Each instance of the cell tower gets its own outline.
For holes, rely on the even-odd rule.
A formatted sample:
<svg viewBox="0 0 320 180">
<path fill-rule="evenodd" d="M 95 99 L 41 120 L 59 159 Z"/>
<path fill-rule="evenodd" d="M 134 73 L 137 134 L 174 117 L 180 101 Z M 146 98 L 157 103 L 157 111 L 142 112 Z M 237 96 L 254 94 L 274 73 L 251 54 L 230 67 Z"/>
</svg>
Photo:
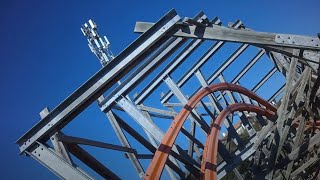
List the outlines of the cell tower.
<svg viewBox="0 0 320 180">
<path fill-rule="evenodd" d="M 146 179 L 168 178 L 173 179 L 269 179 L 320 179 L 320 65 L 320 37 L 260 32 L 249 29 L 239 20 L 226 26 L 216 17 L 211 20 L 201 11 L 192 18 L 181 18 L 175 10 L 171 10 L 158 21 L 154 23 L 137 21 L 134 32 L 142 34 L 115 58 L 110 50 L 110 44 L 107 38 L 102 39 L 97 32 L 97 25 L 91 20 L 80 29 L 87 38 L 91 51 L 96 55 L 103 67 L 66 99 L 51 111 L 44 109 L 40 114 L 41 120 L 17 141 L 21 154 L 26 154 L 38 161 L 62 179 L 94 179 L 72 160 L 77 158 L 104 179 L 122 179 L 128 167 L 115 167 L 116 163 L 107 167 L 82 146 L 90 146 L 123 152 L 131 163 L 139 178 Z M 121 145 L 64 134 L 62 130 L 91 104 L 98 101 L 100 112 L 106 115 Z M 141 162 L 147 159 L 148 167 L 143 167 Z"/>
<path fill-rule="evenodd" d="M 101 38 L 97 30 L 97 26 L 95 22 L 91 19 L 81 27 L 81 30 L 84 35 L 87 39 L 88 41 L 88 45 L 90 49 L 97 57 L 100 61 L 101 65 L 104 66 L 108 64 L 113 58 L 114 60 L 114 56 L 110 49 L 110 43 L 105 35 L 103 38 L 105 39 L 103 39 Z"/>
</svg>

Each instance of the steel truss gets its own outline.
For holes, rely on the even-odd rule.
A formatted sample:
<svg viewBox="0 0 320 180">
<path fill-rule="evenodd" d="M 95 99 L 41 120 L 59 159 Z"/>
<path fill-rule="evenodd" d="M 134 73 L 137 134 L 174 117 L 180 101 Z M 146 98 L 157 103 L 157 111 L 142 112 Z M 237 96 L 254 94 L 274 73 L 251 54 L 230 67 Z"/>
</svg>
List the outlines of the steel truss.
<svg viewBox="0 0 320 180">
<path fill-rule="evenodd" d="M 239 179 L 311 179 L 319 177 L 320 114 L 320 71 L 319 67 L 320 55 L 320 41 L 318 37 L 260 32 L 247 29 L 240 20 L 225 27 L 217 17 L 210 21 L 202 11 L 193 18 L 181 19 L 175 10 L 171 10 L 156 23 L 136 22 L 135 32 L 142 33 L 135 41 L 115 57 L 108 49 L 109 43 L 107 39 L 103 41 L 98 34 L 96 26 L 93 21 L 88 21 L 92 28 L 86 25 L 81 29 L 88 40 L 89 46 L 104 67 L 100 70 L 66 99 L 51 111 L 47 108 L 40 112 L 42 120 L 17 140 L 21 154 L 26 154 L 38 161 L 62 179 L 94 179 L 72 160 L 76 157 L 104 179 L 120 179 L 121 177 L 113 172 L 90 153 L 80 146 L 86 145 L 124 152 L 141 179 L 156 179 L 161 177 L 163 168 L 171 179 L 221 179 L 227 175 Z M 122 146 L 64 134 L 62 129 L 96 100 L 101 110 L 107 117 Z M 257 76 L 262 76 L 254 87 L 240 87 L 246 74 L 267 56 L 273 63 L 270 72 L 262 75 L 257 70 Z M 282 74 L 286 80 L 282 86 L 272 89 L 274 94 L 264 99 L 258 96 L 257 92 L 277 74 Z M 256 52 L 243 68 L 237 68 L 238 73 L 230 81 L 224 76 L 232 64 L 247 51 Z M 220 66 L 214 59 L 229 44 L 239 46 Z M 125 133 L 131 136 L 151 153 L 144 154 L 130 142 Z M 150 103 L 149 99 L 155 100 L 164 86 L 169 90 L 160 97 L 161 106 Z M 171 126 L 164 128 L 159 126 L 158 118 L 173 120 Z M 143 132 L 136 130 L 127 121 L 128 116 L 143 128 Z M 152 160 L 148 168 L 144 168 L 141 163 L 142 158 Z M 188 145 L 181 144 L 178 138 L 188 140 Z M 212 41 L 214 43 L 208 48 L 203 45 Z M 218 134 L 225 127 L 224 137 Z M 185 92 L 185 86 L 194 91 Z M 191 57 L 193 65 L 186 63 Z M 210 63 L 218 68 L 212 70 Z M 194 54 L 203 54 L 197 59 Z M 177 70 L 182 76 L 178 79 Z M 241 128 L 235 126 L 236 120 Z M 208 137 L 204 140 L 200 135 Z M 138 87 L 139 91 L 133 95 Z"/>
</svg>

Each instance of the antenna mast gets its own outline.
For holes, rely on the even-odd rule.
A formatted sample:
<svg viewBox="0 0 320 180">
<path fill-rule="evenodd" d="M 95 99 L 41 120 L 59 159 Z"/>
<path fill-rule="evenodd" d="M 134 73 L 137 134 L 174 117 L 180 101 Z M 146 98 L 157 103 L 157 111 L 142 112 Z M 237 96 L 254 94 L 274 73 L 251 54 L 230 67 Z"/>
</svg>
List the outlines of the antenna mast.
<svg viewBox="0 0 320 180">
<path fill-rule="evenodd" d="M 95 22 L 91 19 L 81 27 L 81 30 L 84 35 L 87 39 L 88 41 L 88 45 L 90 49 L 97 57 L 100 61 L 101 65 L 104 66 L 108 64 L 113 58 L 114 60 L 114 56 L 110 49 L 110 43 L 106 36 L 102 37 L 104 38 L 102 39 L 97 30 L 97 26 Z"/>
</svg>

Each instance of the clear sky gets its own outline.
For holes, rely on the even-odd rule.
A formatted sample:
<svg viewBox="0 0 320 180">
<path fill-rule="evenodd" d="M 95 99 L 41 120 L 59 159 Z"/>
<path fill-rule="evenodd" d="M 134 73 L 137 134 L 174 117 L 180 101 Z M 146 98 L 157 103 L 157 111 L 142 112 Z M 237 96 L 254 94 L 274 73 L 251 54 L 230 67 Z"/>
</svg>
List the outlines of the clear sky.
<svg viewBox="0 0 320 180">
<path fill-rule="evenodd" d="M 116 55 L 139 35 L 133 33 L 135 21 L 156 21 L 171 9 L 175 8 L 181 17 L 192 17 L 202 9 L 210 19 L 217 15 L 225 25 L 238 19 L 242 20 L 246 26 L 256 30 L 262 31 L 310 35 L 315 36 L 320 30 L 320 2 L 315 0 L 305 1 L 219 1 L 120 1 L 32 1 L 1 0 L 0 5 L 1 38 L 0 45 L 0 73 L 1 125 L 0 129 L 1 149 L 0 179 L 55 179 L 56 177 L 41 165 L 30 158 L 19 156 L 18 146 L 14 144 L 15 140 L 40 120 L 38 113 L 46 106 L 53 108 L 96 72 L 101 66 L 88 48 L 87 43 L 80 30 L 80 26 L 90 18 L 94 19 L 99 27 L 101 34 L 107 35 L 112 45 L 112 50 Z M 99 120 L 104 118 L 96 106 L 88 108 L 87 113 L 78 117 L 77 121 L 96 121 L 85 126 L 79 126 L 72 130 L 72 135 L 79 135 L 86 131 L 88 138 L 107 137 L 102 141 L 114 141 L 115 145 L 119 143 L 113 133 L 102 130 L 102 126 L 110 126 L 107 121 Z M 119 161 L 117 155 L 123 155 L 103 150 L 97 149 L 96 153 L 104 157 L 104 162 L 108 165 L 113 165 L 112 170 L 119 174 L 126 179 L 137 178 L 135 173 L 128 160 Z M 91 117 L 95 113 L 97 117 Z"/>
</svg>

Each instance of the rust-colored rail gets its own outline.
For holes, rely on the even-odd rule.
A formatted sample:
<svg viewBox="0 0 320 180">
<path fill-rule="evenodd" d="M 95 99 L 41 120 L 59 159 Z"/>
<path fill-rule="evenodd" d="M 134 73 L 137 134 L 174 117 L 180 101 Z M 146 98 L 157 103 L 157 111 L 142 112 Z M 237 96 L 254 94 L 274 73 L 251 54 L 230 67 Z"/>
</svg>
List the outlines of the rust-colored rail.
<svg viewBox="0 0 320 180">
<path fill-rule="evenodd" d="M 221 127 L 223 121 L 227 116 L 235 111 L 243 111 L 254 112 L 256 113 L 267 117 L 270 118 L 275 115 L 276 111 L 274 109 L 274 112 L 270 110 L 262 108 L 261 107 L 250 104 L 241 103 L 238 103 L 230 105 L 227 108 L 222 111 L 221 112 L 215 120 L 211 128 L 210 134 L 208 136 L 206 140 L 206 147 L 204 147 L 203 158 L 201 166 L 201 174 L 202 178 L 210 180 L 216 180 L 217 178 L 217 170 L 216 172 L 217 164 L 217 158 L 218 140 Z"/>
<path fill-rule="evenodd" d="M 221 83 L 217 84 L 214 84 L 202 89 L 192 97 L 180 112 L 175 118 L 166 133 L 152 160 L 151 164 L 149 166 L 144 176 L 144 179 L 159 179 L 160 177 L 172 147 L 182 127 L 182 126 L 192 110 L 202 98 L 213 92 L 226 90 L 233 91 L 244 94 L 250 98 L 255 100 L 264 106 L 269 110 L 276 111 L 276 108 L 266 101 L 254 93 L 249 90 L 238 85 L 226 83 Z"/>
<path fill-rule="evenodd" d="M 305 127 L 304 131 L 308 131 L 314 129 L 319 129 L 320 131 L 320 120 L 312 121 L 308 120 L 305 125 Z M 292 127 L 297 128 L 298 128 L 299 124 L 299 120 L 295 120 L 292 124 Z"/>
</svg>

